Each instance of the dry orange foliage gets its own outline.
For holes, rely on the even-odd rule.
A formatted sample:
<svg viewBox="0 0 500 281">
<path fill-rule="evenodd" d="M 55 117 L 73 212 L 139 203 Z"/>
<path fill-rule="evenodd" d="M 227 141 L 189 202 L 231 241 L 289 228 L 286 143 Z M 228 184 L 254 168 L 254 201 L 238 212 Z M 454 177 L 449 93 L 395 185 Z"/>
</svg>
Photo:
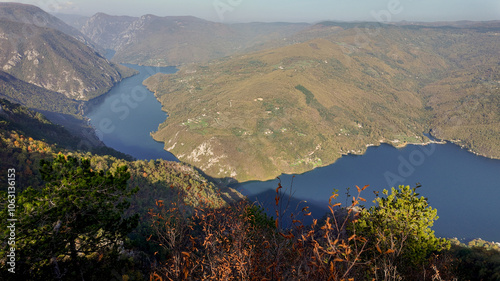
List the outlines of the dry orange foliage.
<svg viewBox="0 0 500 281">
<path fill-rule="evenodd" d="M 153 269 L 150 280 L 353 280 L 365 272 L 361 258 L 362 253 L 366 250 L 367 240 L 356 234 L 350 226 L 357 218 L 356 206 L 360 199 L 359 195 L 366 187 L 362 189 L 358 188 L 358 195 L 350 206 L 340 209 L 340 203 L 332 202 L 338 195 L 334 194 L 329 201 L 330 212 L 322 224 L 315 220 L 308 227 L 303 224 L 303 218 L 310 214 L 308 208 L 303 208 L 301 212 L 290 216 L 287 212 L 287 200 L 280 184 L 276 190 L 275 204 L 276 220 L 267 219 L 267 223 L 259 222 L 256 214 L 250 211 L 254 206 L 247 201 L 242 201 L 226 207 L 217 209 L 200 207 L 191 212 L 180 202 L 166 206 L 159 202 L 157 211 L 151 210 L 150 214 L 153 218 L 154 238 L 163 248 L 165 257 Z M 288 226 L 283 217 L 293 217 Z"/>
</svg>

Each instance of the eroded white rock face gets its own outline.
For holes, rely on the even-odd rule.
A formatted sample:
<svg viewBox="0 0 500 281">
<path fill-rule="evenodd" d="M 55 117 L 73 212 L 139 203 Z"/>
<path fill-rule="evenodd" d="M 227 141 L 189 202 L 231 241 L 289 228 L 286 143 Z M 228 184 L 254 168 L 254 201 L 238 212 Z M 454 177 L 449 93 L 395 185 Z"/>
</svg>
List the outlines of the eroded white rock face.
<svg viewBox="0 0 500 281">
<path fill-rule="evenodd" d="M 191 153 L 187 154 L 181 154 L 176 156 L 183 161 L 191 162 L 195 164 L 200 163 L 199 168 L 205 171 L 213 170 L 217 172 L 218 176 L 225 177 L 236 177 L 237 173 L 235 168 L 225 163 L 221 160 L 228 158 L 227 154 L 220 154 L 220 155 L 215 152 L 215 146 L 220 145 L 217 139 L 215 137 L 203 142 L 194 149 Z"/>
<path fill-rule="evenodd" d="M 24 56 L 30 61 L 37 59 L 37 58 L 40 54 L 39 52 L 33 49 L 31 50 L 27 50 L 24 52 Z"/>
<path fill-rule="evenodd" d="M 14 67 L 19 63 L 22 61 L 23 56 L 19 53 L 15 52 L 14 54 L 9 60 L 3 67 L 4 72 L 5 71 L 9 70 Z"/>
<path fill-rule="evenodd" d="M 206 156 L 212 156 L 214 155 L 211 144 L 210 143 L 214 138 L 211 139 L 202 143 L 197 147 L 188 155 L 185 157 L 189 160 L 195 162 L 199 162 L 203 161 L 199 157 Z"/>
</svg>

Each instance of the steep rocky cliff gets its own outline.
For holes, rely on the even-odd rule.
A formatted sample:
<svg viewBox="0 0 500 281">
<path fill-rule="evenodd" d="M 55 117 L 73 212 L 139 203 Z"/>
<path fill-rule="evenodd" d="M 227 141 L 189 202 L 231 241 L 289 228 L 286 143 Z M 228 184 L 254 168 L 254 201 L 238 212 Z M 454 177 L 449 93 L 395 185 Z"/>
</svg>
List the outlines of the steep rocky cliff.
<svg viewBox="0 0 500 281">
<path fill-rule="evenodd" d="M 78 100 L 88 100 L 107 92 L 114 84 L 122 79 L 124 75 L 130 75 L 130 73 L 123 74 L 121 70 L 127 72 L 125 68 L 114 65 L 88 46 L 72 37 L 57 30 L 25 23 L 15 22 L 3 19 L 0 23 L 0 70 L 4 71 L 19 79 L 51 91 L 62 93 L 67 97 Z"/>
</svg>

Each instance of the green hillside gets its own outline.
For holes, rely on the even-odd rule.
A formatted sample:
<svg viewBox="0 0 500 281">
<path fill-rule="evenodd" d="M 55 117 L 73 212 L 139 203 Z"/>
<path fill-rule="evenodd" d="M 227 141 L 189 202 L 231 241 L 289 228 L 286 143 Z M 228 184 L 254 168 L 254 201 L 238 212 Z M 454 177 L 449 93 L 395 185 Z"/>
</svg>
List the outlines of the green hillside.
<svg viewBox="0 0 500 281">
<path fill-rule="evenodd" d="M 131 157 L 106 147 L 96 147 L 91 151 L 79 150 L 81 139 L 72 135 L 62 127 L 51 123 L 41 114 L 30 110 L 24 107 L 0 98 L 0 160 L 0 170 L 4 171 L 0 176 L 1 181 L 8 182 L 8 171 L 15 171 L 16 194 L 19 201 L 21 193 L 29 187 L 41 191 L 46 182 L 42 178 L 40 160 L 52 161 L 57 155 L 62 155 L 67 159 L 71 157 L 88 159 L 93 170 L 102 170 L 117 173 L 118 167 L 125 166 L 130 174 L 127 184 L 129 190 L 138 190 L 131 199 L 131 205 L 127 212 L 138 215 L 141 221 L 131 234 L 137 251 L 148 251 L 146 238 L 152 233 L 149 211 L 156 206 L 157 199 L 168 204 L 172 202 L 183 203 L 187 212 L 197 207 L 223 207 L 230 203 L 243 199 L 242 195 L 230 188 L 218 186 L 193 167 L 184 163 L 164 161 L 166 160 L 134 161 Z M 34 256 L 23 256 L 23 260 L 18 263 L 17 267 L 19 271 L 17 277 L 28 278 L 22 280 L 40 280 L 37 274 L 44 274 L 42 270 L 38 271 L 44 263 L 38 264 Z M 18 238 L 16 246 L 20 252 L 21 239 L 26 239 L 23 235 L 27 230 L 17 232 Z M 5 211 L 5 204 L 6 200 L 1 200 L 1 212 Z M 6 270 L 5 261 L 0 262 L 1 271 Z M 26 265 L 38 267 L 35 271 L 29 270 Z M 5 184 L 0 190 L 2 194 L 8 190 Z M 20 222 L 24 214 L 19 212 Z M 101 267 L 106 268 L 104 264 L 98 263 Z M 43 276 L 52 276 L 52 272 L 47 275 Z M 4 271 L 1 276 L 6 276 Z M 140 261 L 136 260 L 138 266 Z"/>
<path fill-rule="evenodd" d="M 199 167 L 213 177 L 231 177 L 240 181 L 272 179 L 282 173 L 302 173 L 315 167 L 331 164 L 344 153 L 364 153 L 367 145 L 377 145 L 382 142 L 399 146 L 427 141 L 423 133 L 431 131 L 434 136 L 459 142 L 476 152 L 492 157 L 500 158 L 500 145 L 498 99 L 500 95 L 495 78 L 498 73 L 500 38 L 497 27 L 489 28 L 463 29 L 446 27 L 380 26 L 375 36 L 367 36 L 363 42 L 359 41 L 360 26 L 356 25 L 346 26 L 324 23 L 308 31 L 304 38 L 315 36 L 319 38 L 284 47 L 222 59 L 205 65 L 184 67 L 174 75 L 155 75 L 144 83 L 155 93 L 169 117 L 154 135 L 154 139 L 165 142 L 165 149 L 172 152 L 180 159 Z M 469 103 L 476 105 L 470 112 L 464 112 L 463 107 Z M 464 96 L 471 91 L 475 92 L 474 101 Z M 459 115 L 460 123 L 453 119 L 453 115 Z"/>
</svg>

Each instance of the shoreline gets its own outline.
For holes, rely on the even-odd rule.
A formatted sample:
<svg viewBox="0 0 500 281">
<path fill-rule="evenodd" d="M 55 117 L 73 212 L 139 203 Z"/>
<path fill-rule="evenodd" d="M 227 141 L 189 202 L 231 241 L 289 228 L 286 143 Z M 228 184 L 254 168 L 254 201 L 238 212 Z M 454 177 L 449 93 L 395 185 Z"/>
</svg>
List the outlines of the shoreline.
<svg viewBox="0 0 500 281">
<path fill-rule="evenodd" d="M 472 150 L 464 145 L 460 144 L 461 140 L 452 140 L 449 142 L 458 146 L 462 149 L 466 150 L 471 153 L 477 156 L 479 156 L 490 159 L 495 160 L 500 160 L 500 157 L 490 156 L 476 152 Z"/>
</svg>

